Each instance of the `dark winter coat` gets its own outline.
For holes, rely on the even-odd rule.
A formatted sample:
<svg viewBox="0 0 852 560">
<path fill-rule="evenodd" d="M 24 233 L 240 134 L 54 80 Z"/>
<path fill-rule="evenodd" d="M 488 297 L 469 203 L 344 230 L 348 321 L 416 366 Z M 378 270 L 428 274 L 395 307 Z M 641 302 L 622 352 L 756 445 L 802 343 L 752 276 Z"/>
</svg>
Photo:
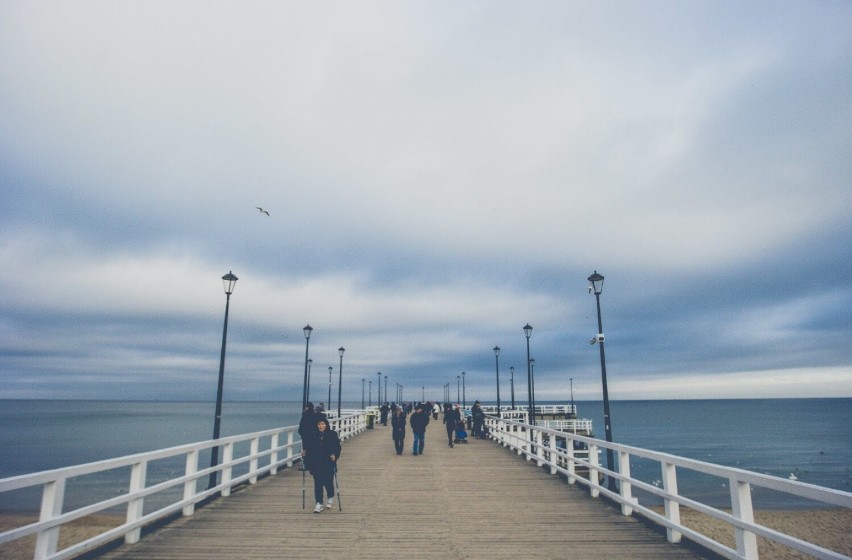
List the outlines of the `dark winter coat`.
<svg viewBox="0 0 852 560">
<path fill-rule="evenodd" d="M 395 412 L 391 418 L 392 428 L 392 436 L 395 441 L 406 439 L 405 438 L 407 419 L 404 414 L 396 414 Z"/>
<path fill-rule="evenodd" d="M 445 410 L 443 421 L 446 425 L 445 427 L 448 432 L 455 430 L 457 423 L 461 420 L 460 411 L 454 408 L 449 408 L 451 409 Z"/>
<path fill-rule="evenodd" d="M 410 422 L 411 427 L 413 432 L 420 433 L 424 433 L 428 424 L 430 420 L 429 414 L 424 412 L 425 411 L 420 410 L 411 415 Z"/>
<path fill-rule="evenodd" d="M 319 473 L 327 473 L 333 471 L 336 459 L 338 461 L 342 450 L 340 441 L 337 432 L 328 428 L 323 433 L 317 430 L 313 438 L 309 439 L 306 443 L 306 450 L 305 463 L 309 471 L 315 475 Z M 331 455 L 335 455 L 335 461 L 331 460 Z"/>
</svg>

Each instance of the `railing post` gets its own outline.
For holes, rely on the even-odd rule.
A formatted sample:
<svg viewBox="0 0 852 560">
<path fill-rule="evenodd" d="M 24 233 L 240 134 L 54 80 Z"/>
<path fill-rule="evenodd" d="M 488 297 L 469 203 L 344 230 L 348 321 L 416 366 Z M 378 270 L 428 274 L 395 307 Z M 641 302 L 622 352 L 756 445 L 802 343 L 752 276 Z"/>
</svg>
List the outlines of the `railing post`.
<svg viewBox="0 0 852 560">
<path fill-rule="evenodd" d="M 678 495 L 677 479 L 676 472 L 676 466 L 669 463 L 661 463 L 662 473 L 663 487 L 667 494 Z M 668 498 L 664 498 L 664 510 L 666 519 L 676 525 L 681 525 L 679 510 L 679 503 Z M 669 542 L 678 543 L 681 541 L 681 532 L 667 527 L 667 538 Z"/>
<path fill-rule="evenodd" d="M 221 496 L 225 497 L 230 496 L 231 491 L 231 487 L 230 483 L 232 479 L 232 472 L 233 468 L 230 464 L 233 459 L 233 451 L 234 445 L 232 441 L 224 445 L 223 452 L 222 465 L 227 465 L 222 468 L 222 472 L 221 483 L 223 487 L 221 491 Z"/>
<path fill-rule="evenodd" d="M 551 433 L 549 437 L 549 459 L 551 463 L 550 474 L 553 475 L 557 473 L 557 445 L 557 438 L 555 434 Z"/>
<path fill-rule="evenodd" d="M 566 437 L 567 466 L 568 473 L 568 479 L 567 477 L 568 484 L 573 485 L 576 483 L 576 477 L 574 476 L 576 472 L 576 465 L 574 459 L 575 455 L 574 444 L 574 440 Z"/>
<path fill-rule="evenodd" d="M 186 460 L 185 475 L 188 479 L 184 484 L 183 500 L 190 500 L 196 495 L 197 483 L 197 478 L 190 478 L 198 471 L 198 450 L 194 450 L 187 453 Z M 182 512 L 182 516 L 190 516 L 194 514 L 195 503 L 191 503 L 184 506 Z"/>
<path fill-rule="evenodd" d="M 589 457 L 588 457 L 590 465 L 589 470 L 590 493 L 591 497 L 596 498 L 600 495 L 600 483 L 598 465 L 599 467 L 598 446 L 591 442 L 588 447 Z"/>
<path fill-rule="evenodd" d="M 65 481 L 64 477 L 44 484 L 39 522 L 47 521 L 61 515 L 64 501 Z M 54 554 L 57 549 L 59 537 L 60 526 L 56 526 L 45 530 L 39 530 L 37 535 L 36 546 L 34 554 L 34 560 L 42 560 Z"/>
<path fill-rule="evenodd" d="M 730 490 L 732 506 L 732 515 L 739 520 L 749 523 L 754 523 L 753 507 L 751 496 L 750 484 L 734 479 L 730 479 Z M 758 556 L 757 543 L 755 534 L 735 526 L 735 536 L 738 554 L 744 558 L 751 560 L 756 560 Z"/>
<path fill-rule="evenodd" d="M 294 446 L 294 430 L 289 430 L 287 434 L 287 453 L 286 457 L 287 461 L 287 467 L 289 468 L 293 466 L 293 462 L 294 452 L 293 448 Z"/>
<path fill-rule="evenodd" d="M 630 469 L 630 456 L 626 451 L 618 451 L 618 471 L 621 478 L 619 486 L 620 488 L 620 495 L 623 501 L 621 508 L 622 515 L 627 516 L 632 515 L 633 509 L 631 505 L 634 501 L 632 494 L 632 487 L 629 481 L 631 476 Z"/>
<path fill-rule="evenodd" d="M 535 447 L 538 457 L 537 462 L 537 466 L 539 467 L 543 466 L 544 462 L 543 433 L 541 430 L 536 430 L 535 435 L 536 446 Z"/>
<path fill-rule="evenodd" d="M 249 484 L 256 484 L 258 479 L 257 475 L 258 465 L 258 460 L 257 455 L 259 451 L 259 437 L 255 437 L 251 439 L 250 446 L 250 457 L 251 455 L 249 471 L 251 475 L 249 479 Z"/>
<path fill-rule="evenodd" d="M 145 488 L 146 482 L 147 461 L 141 461 L 132 465 L 131 469 L 129 489 L 130 494 L 141 491 Z M 128 524 L 132 523 L 138 520 L 143 516 L 144 510 L 144 498 L 140 497 L 132 499 L 128 502 L 126 519 Z M 133 544 L 139 541 L 141 537 L 141 527 L 137 527 L 125 535 L 125 542 L 128 544 Z"/>
<path fill-rule="evenodd" d="M 272 452 L 270 456 L 270 463 L 271 467 L 270 472 L 271 475 L 276 475 L 278 471 L 278 465 L 277 467 L 278 459 L 279 435 L 279 432 L 275 432 L 275 433 L 271 435 L 270 442 L 270 449 Z"/>
</svg>

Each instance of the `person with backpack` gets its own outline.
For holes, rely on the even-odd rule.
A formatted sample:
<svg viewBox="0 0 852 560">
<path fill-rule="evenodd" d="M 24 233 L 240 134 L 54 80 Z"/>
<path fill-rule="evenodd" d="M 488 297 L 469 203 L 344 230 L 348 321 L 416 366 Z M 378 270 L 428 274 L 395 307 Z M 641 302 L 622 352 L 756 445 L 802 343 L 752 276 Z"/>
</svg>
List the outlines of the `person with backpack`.
<svg viewBox="0 0 852 560">
<path fill-rule="evenodd" d="M 443 419 L 448 439 L 448 446 L 452 448 L 454 445 L 455 432 L 457 423 L 461 421 L 461 417 L 458 408 L 454 408 L 451 403 L 446 403 L 444 409 L 444 415 Z"/>
</svg>

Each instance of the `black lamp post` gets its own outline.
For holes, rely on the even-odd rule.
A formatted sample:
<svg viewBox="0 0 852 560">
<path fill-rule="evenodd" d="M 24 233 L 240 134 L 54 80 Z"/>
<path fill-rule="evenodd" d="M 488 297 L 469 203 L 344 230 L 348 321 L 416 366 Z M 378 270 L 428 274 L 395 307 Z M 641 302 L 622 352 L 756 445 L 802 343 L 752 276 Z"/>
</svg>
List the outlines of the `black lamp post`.
<svg viewBox="0 0 852 560">
<path fill-rule="evenodd" d="M 214 422 L 213 439 L 216 440 L 220 438 L 220 429 L 222 409 L 223 388 L 226 347 L 227 330 L 229 309 L 229 300 L 234 288 L 235 284 L 238 279 L 230 270 L 222 279 L 226 296 L 226 305 L 223 330 L 218 379 L 217 396 L 215 411 Z M 218 462 L 218 454 L 219 448 L 216 446 L 212 448 L 211 461 L 211 468 L 217 466 Z M 217 474 L 215 471 L 210 473 L 208 489 L 216 487 Z"/>
<path fill-rule="evenodd" d="M 500 396 L 499 366 L 499 358 L 500 350 L 499 346 L 495 346 L 493 350 L 495 355 L 495 360 L 497 395 L 497 412 L 499 418 L 500 416 L 500 409 L 501 405 Z"/>
<path fill-rule="evenodd" d="M 307 371 L 306 394 L 305 398 L 306 402 L 310 402 L 310 395 L 311 373 L 312 359 L 309 358 L 307 361 L 307 367 L 308 365 Z"/>
<path fill-rule="evenodd" d="M 600 296 L 604 280 L 603 276 L 595 272 L 587 279 L 591 284 L 590 291 L 593 291 L 596 297 L 598 326 L 598 333 L 596 337 L 592 339 L 592 344 L 599 343 L 603 394 L 605 434 L 606 441 L 610 443 L 613 441 L 612 434 L 605 361 L 604 336 L 602 326 L 600 300 Z M 614 471 L 614 453 L 612 449 L 608 447 L 607 452 L 607 466 L 610 471 Z M 610 490 L 615 491 L 616 489 L 615 481 L 613 477 L 608 477 L 608 486 Z"/>
<path fill-rule="evenodd" d="M 361 409 L 363 410 L 365 407 L 365 383 L 366 379 L 362 378 L 362 394 Z"/>
<path fill-rule="evenodd" d="M 340 359 L 339 370 L 338 396 L 337 418 L 341 418 L 341 409 L 342 387 L 342 362 L 345 348 L 341 346 L 338 350 L 339 355 Z"/>
<path fill-rule="evenodd" d="M 461 400 L 461 393 L 460 389 L 461 377 L 460 375 L 457 375 L 457 398 L 456 400 L 457 402 Z"/>
<path fill-rule="evenodd" d="M 303 328 L 303 332 L 306 339 L 305 366 L 303 385 L 303 394 L 302 407 L 303 411 L 308 399 L 308 391 L 309 375 L 308 370 L 309 366 L 308 361 L 309 341 L 313 328 L 308 324 Z"/>
<path fill-rule="evenodd" d="M 370 379 L 368 382 L 368 406 L 372 406 L 372 382 Z"/>
<path fill-rule="evenodd" d="M 381 407 L 381 372 L 377 372 L 377 406 Z"/>
<path fill-rule="evenodd" d="M 465 377 L 466 373 L 464 371 L 461 373 L 462 383 L 462 393 L 463 409 L 466 409 L 466 392 Z"/>
<path fill-rule="evenodd" d="M 573 378 L 569 378 L 570 386 L 571 406 L 571 412 L 574 413 L 575 411 L 574 401 L 573 384 Z"/>
<path fill-rule="evenodd" d="M 530 358 L 530 366 L 532 389 L 532 405 L 534 412 L 536 408 L 535 387 L 535 366 L 536 362 L 535 358 Z"/>
<path fill-rule="evenodd" d="M 533 406 L 532 379 L 530 356 L 530 338 L 533 327 L 527 324 L 523 328 L 526 339 L 528 374 L 528 408 L 529 406 L 528 414 L 530 426 L 535 424 L 535 414 Z"/>
<path fill-rule="evenodd" d="M 388 382 L 388 376 L 384 374 L 384 402 L 388 402 L 387 392 Z"/>
<path fill-rule="evenodd" d="M 516 409 L 515 408 L 515 402 L 514 379 L 514 374 L 515 370 L 514 366 L 510 366 L 511 380 L 511 394 L 512 410 Z"/>
<path fill-rule="evenodd" d="M 329 365 L 328 370 L 329 375 L 328 390 L 328 396 L 327 405 L 328 407 L 327 409 L 330 413 L 332 405 L 331 397 L 332 383 L 332 379 L 333 367 Z"/>
</svg>

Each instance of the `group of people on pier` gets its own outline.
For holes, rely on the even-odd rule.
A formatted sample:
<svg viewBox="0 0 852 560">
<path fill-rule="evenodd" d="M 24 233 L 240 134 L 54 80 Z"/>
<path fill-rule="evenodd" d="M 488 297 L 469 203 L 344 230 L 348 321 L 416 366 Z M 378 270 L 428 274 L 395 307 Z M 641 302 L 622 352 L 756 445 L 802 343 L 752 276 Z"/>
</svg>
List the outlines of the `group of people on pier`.
<svg viewBox="0 0 852 560">
<path fill-rule="evenodd" d="M 484 426 L 484 414 L 477 400 L 472 407 L 470 417 L 463 412 L 459 404 L 430 402 L 384 403 L 380 409 L 380 423 L 387 427 L 389 416 L 392 428 L 392 437 L 397 456 L 403 454 L 407 428 L 409 425 L 413 436 L 412 454 L 418 456 L 424 454 L 426 429 L 431 420 L 436 420 L 443 410 L 443 421 L 450 449 L 458 442 L 466 442 L 465 428 L 472 429 L 472 436 L 479 439 L 485 437 Z M 315 514 L 333 506 L 335 497 L 334 478 L 342 448 L 338 433 L 332 429 L 322 406 L 314 407 L 313 403 L 307 402 L 304 407 L 298 430 L 302 443 L 303 468 L 311 473 L 314 482 Z"/>
</svg>

